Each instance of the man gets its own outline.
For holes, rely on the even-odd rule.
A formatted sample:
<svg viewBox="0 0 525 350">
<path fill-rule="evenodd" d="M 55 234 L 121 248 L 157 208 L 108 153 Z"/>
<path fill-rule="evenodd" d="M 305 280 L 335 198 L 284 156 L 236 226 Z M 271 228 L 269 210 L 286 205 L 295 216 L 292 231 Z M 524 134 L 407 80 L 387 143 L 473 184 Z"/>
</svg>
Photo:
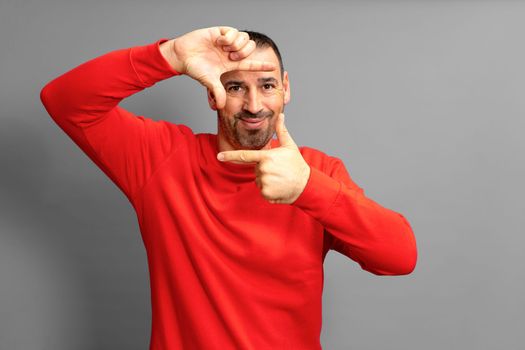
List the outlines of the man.
<svg viewBox="0 0 525 350">
<path fill-rule="evenodd" d="M 413 271 L 417 257 L 415 239 L 408 221 L 400 214 L 381 206 L 365 196 L 364 191 L 352 181 L 341 160 L 309 147 L 298 147 L 286 129 L 282 112 L 290 97 L 289 78 L 282 65 L 279 52 L 273 41 L 261 34 L 243 32 L 231 27 L 214 27 L 194 31 L 171 40 L 161 39 L 152 44 L 114 51 L 84 63 L 47 84 L 41 92 L 41 99 L 52 118 L 72 139 L 122 190 L 136 211 L 148 258 L 150 274 L 152 309 L 152 329 L 150 349 L 321 349 L 320 340 L 322 314 L 323 262 L 328 250 L 333 249 L 358 262 L 363 269 L 378 275 L 403 275 Z M 187 126 L 137 116 L 117 105 L 121 100 L 162 80 L 182 74 L 192 77 L 207 87 L 210 107 L 218 112 L 218 134 L 196 134 Z"/>
</svg>

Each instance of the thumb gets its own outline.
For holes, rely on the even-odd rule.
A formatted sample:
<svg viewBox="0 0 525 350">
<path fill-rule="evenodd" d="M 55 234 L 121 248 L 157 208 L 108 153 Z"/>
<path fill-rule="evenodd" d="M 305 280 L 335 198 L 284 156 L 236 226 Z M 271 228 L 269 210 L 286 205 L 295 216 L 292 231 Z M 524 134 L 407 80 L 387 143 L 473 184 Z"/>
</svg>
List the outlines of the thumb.
<svg viewBox="0 0 525 350">
<path fill-rule="evenodd" d="M 221 82 L 217 82 L 212 82 L 211 85 L 211 89 L 213 96 L 214 97 L 217 109 L 223 108 L 226 102 L 226 94 L 223 86 Z"/>
<path fill-rule="evenodd" d="M 279 142 L 281 146 L 296 146 L 295 142 L 294 141 L 288 131 L 284 123 L 284 114 L 280 112 L 277 122 L 276 128 L 276 132 Z"/>
</svg>

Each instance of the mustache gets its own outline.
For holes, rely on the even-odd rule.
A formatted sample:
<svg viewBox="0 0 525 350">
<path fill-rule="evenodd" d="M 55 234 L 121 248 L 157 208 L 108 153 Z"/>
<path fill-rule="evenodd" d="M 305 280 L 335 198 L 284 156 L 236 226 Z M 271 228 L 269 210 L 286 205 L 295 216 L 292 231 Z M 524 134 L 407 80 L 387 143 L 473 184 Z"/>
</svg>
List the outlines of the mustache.
<svg viewBox="0 0 525 350">
<path fill-rule="evenodd" d="M 259 112 L 254 114 L 250 112 L 246 111 L 242 111 L 236 114 L 233 116 L 237 119 L 259 119 L 264 118 L 271 117 L 275 114 L 274 113 L 273 111 L 261 111 Z"/>
</svg>

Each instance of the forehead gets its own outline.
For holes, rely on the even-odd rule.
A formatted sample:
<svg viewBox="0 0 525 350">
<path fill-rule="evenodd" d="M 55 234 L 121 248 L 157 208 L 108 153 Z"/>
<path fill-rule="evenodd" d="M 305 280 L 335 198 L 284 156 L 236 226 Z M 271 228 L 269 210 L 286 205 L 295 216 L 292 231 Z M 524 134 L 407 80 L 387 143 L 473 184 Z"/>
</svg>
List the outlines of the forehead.
<svg viewBox="0 0 525 350">
<path fill-rule="evenodd" d="M 279 63 L 277 56 L 271 47 L 267 47 L 263 48 L 258 48 L 247 58 L 251 60 L 261 61 L 265 61 L 273 63 L 277 68 L 273 71 L 243 71 L 237 70 L 224 73 L 221 77 L 221 82 L 224 83 L 229 80 L 250 81 L 252 80 L 255 81 L 259 78 L 268 77 L 272 77 L 276 79 L 280 82 L 281 80 L 281 75 Z"/>
</svg>

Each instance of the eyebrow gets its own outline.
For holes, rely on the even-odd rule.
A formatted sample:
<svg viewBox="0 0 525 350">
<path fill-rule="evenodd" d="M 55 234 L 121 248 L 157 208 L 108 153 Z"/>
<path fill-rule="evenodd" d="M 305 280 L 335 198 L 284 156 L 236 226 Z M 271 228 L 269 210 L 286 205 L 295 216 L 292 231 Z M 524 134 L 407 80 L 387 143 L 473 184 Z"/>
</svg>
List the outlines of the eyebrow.
<svg viewBox="0 0 525 350">
<path fill-rule="evenodd" d="M 272 77 L 268 77 L 264 78 L 258 78 L 258 82 L 261 83 L 268 83 L 272 82 L 273 83 L 278 84 L 278 83 L 277 79 L 276 79 Z"/>
<path fill-rule="evenodd" d="M 244 83 L 243 81 L 231 80 L 227 81 L 224 85 L 226 86 L 233 85 L 243 85 Z"/>
<path fill-rule="evenodd" d="M 271 83 L 278 84 L 278 80 L 273 77 L 261 77 L 263 78 L 258 78 L 257 80 L 260 84 Z M 230 80 L 224 83 L 225 86 L 236 85 L 244 85 L 245 83 L 244 81 L 236 80 Z"/>
</svg>

